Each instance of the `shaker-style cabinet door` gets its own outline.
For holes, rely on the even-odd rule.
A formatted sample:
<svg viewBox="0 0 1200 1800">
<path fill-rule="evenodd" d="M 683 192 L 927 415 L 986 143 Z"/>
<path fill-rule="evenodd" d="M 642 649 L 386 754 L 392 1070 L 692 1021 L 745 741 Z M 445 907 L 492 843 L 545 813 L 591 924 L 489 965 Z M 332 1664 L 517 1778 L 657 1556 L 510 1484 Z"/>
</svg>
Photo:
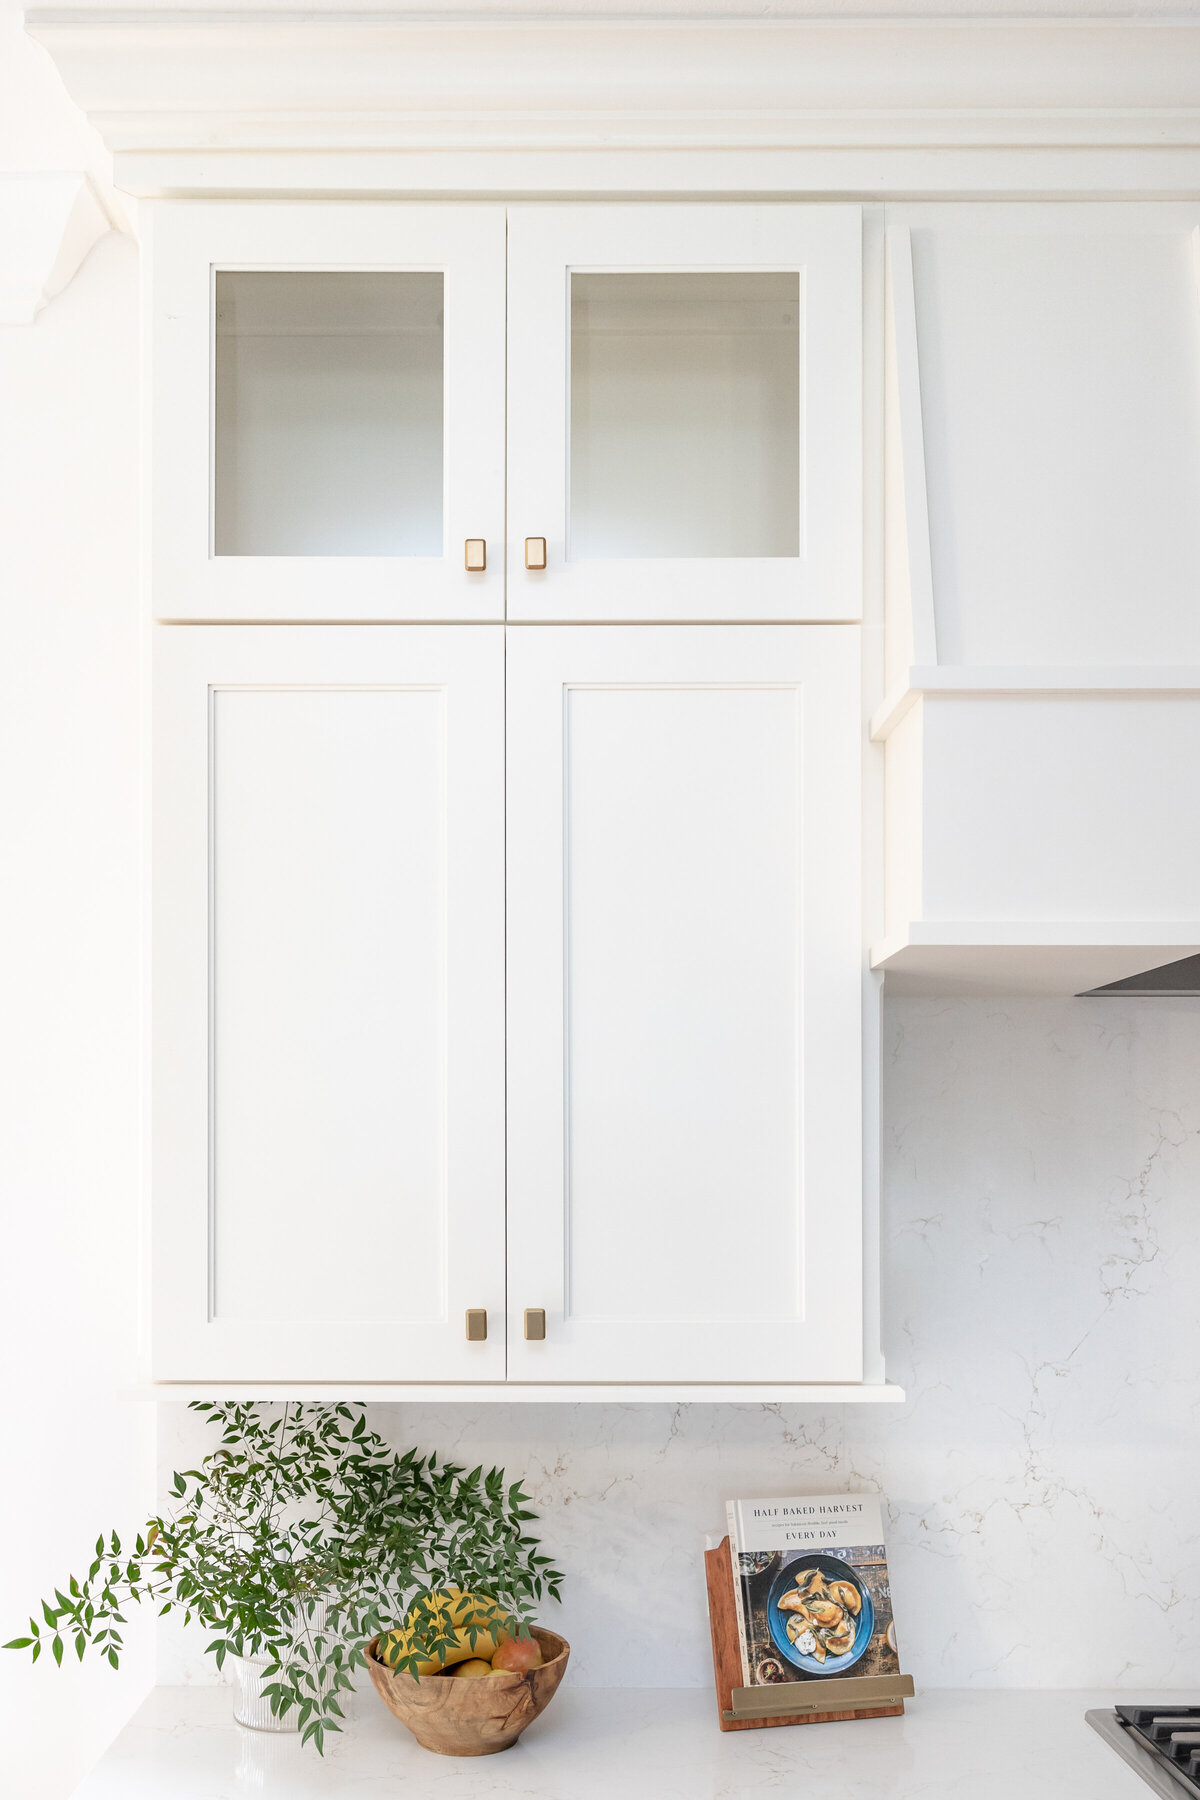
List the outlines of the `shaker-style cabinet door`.
<svg viewBox="0 0 1200 1800">
<path fill-rule="evenodd" d="M 151 369 L 152 598 L 155 617 L 174 620 L 416 620 L 503 619 L 505 214 L 497 205 L 165 201 L 148 207 L 146 252 Z"/>
<path fill-rule="evenodd" d="M 598 1382 L 851 1382 L 862 1379 L 860 775 L 859 632 L 852 626 L 510 627 L 507 666 L 508 816 L 509 1380 Z"/>
<path fill-rule="evenodd" d="M 509 620 L 854 620 L 861 617 L 861 216 L 857 206 L 777 204 L 530 204 L 510 208 L 508 326 Z"/>
<path fill-rule="evenodd" d="M 503 1380 L 504 1367 L 503 627 L 459 626 L 160 627 L 156 632 L 154 705 L 153 1018 L 153 1376 L 161 1381 Z M 468 1340 L 466 1310 L 486 1314 L 486 1338 Z"/>
</svg>

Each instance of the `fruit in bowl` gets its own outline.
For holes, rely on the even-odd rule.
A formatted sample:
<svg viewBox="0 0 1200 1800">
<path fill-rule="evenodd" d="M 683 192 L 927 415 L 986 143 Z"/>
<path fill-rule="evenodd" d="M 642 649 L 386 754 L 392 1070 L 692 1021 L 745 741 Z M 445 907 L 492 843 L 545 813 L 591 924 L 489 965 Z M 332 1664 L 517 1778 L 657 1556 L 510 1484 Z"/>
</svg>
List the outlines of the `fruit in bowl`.
<svg viewBox="0 0 1200 1800">
<path fill-rule="evenodd" d="M 526 1637 L 507 1637 L 499 1643 L 491 1659 L 492 1670 L 520 1672 L 540 1666 L 544 1661 L 541 1646 L 533 1635 Z"/>
<path fill-rule="evenodd" d="M 456 1661 L 434 1666 L 418 1677 L 394 1665 L 402 1652 L 398 1644 L 412 1646 L 411 1624 L 371 1641 L 365 1649 L 370 1678 L 386 1707 L 425 1748 L 443 1755 L 482 1756 L 509 1748 L 548 1705 L 564 1676 L 569 1656 L 569 1644 L 555 1633 L 533 1625 L 528 1636 L 500 1632 L 495 1649 L 485 1654 L 483 1632 L 478 1632 L 474 1653 L 450 1650 Z"/>
<path fill-rule="evenodd" d="M 419 1638 L 438 1647 L 432 1654 L 420 1656 L 408 1672 L 420 1676 L 429 1676 L 470 1659 L 481 1659 L 489 1663 L 498 1646 L 511 1635 L 504 1626 L 509 1615 L 492 1597 L 449 1587 L 430 1596 L 428 1601 L 412 1606 L 402 1627 L 380 1636 L 378 1655 L 390 1668 L 398 1668 L 415 1653 Z"/>
</svg>

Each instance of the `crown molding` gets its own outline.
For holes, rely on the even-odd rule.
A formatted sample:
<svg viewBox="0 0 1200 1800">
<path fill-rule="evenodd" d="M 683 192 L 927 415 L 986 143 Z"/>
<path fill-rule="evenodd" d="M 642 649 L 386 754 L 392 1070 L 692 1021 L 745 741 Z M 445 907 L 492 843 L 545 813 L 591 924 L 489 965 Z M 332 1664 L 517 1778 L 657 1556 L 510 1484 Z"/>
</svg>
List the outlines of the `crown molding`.
<svg viewBox="0 0 1200 1800">
<path fill-rule="evenodd" d="M 152 10 L 73 13 L 36 9 L 27 14 L 28 31 L 52 54 L 74 99 L 98 122 L 111 149 L 388 149 L 465 143 L 479 149 L 599 143 L 609 148 L 992 143 L 1011 145 L 1200 143 L 1200 17 L 1156 20 L 947 20 L 423 19 L 382 14 L 210 14 Z"/>
<path fill-rule="evenodd" d="M 87 173 L 0 171 L 0 324 L 30 324 L 49 301 L 67 286 L 95 244 L 113 225 Z"/>
<path fill-rule="evenodd" d="M 830 153 L 868 159 L 861 191 L 894 191 L 889 159 L 930 151 L 1066 153 L 1085 169 L 1106 151 L 1135 152 L 1144 162 L 1183 152 L 1189 182 L 1200 150 L 1200 16 L 1119 19 L 965 18 L 948 19 L 406 16 L 384 11 L 207 13 L 150 9 L 63 11 L 37 8 L 27 15 L 27 29 L 51 53 L 69 90 L 117 157 L 118 182 L 148 192 L 165 179 L 186 191 L 239 191 L 254 184 L 255 158 L 271 192 L 301 185 L 354 191 L 372 159 L 534 154 L 602 158 L 622 153 Z M 330 154 L 339 160 L 323 177 L 311 165 Z M 397 164 L 394 177 L 402 190 L 413 181 Z M 1067 192 L 1091 179 L 1082 173 L 1066 181 Z M 941 189 L 957 192 L 962 182 L 943 177 Z"/>
</svg>

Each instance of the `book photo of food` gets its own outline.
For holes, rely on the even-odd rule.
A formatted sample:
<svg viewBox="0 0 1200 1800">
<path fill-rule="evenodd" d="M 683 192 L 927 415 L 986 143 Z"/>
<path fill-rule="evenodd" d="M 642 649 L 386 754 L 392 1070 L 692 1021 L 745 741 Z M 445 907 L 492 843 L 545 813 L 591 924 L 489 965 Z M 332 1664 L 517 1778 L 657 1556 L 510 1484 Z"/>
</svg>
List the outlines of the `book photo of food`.
<svg viewBox="0 0 1200 1800">
<path fill-rule="evenodd" d="M 843 1495 L 808 1498 L 729 1502 L 730 1541 L 745 1686 L 756 1686 L 834 1677 L 895 1675 L 900 1672 L 880 1503 L 875 1495 Z"/>
</svg>

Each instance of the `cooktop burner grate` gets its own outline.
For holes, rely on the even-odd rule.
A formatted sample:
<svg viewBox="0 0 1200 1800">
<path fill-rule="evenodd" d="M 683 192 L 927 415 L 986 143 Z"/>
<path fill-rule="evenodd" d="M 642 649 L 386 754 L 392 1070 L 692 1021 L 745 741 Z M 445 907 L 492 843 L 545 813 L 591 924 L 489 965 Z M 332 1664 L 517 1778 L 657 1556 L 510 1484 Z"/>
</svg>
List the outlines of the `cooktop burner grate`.
<svg viewBox="0 0 1200 1800">
<path fill-rule="evenodd" d="M 1188 1706 L 1154 1706 L 1122 1704 L 1114 1708 L 1087 1712 L 1086 1719 L 1158 1793 L 1172 1800 L 1200 1800 L 1200 1704 Z"/>
</svg>

